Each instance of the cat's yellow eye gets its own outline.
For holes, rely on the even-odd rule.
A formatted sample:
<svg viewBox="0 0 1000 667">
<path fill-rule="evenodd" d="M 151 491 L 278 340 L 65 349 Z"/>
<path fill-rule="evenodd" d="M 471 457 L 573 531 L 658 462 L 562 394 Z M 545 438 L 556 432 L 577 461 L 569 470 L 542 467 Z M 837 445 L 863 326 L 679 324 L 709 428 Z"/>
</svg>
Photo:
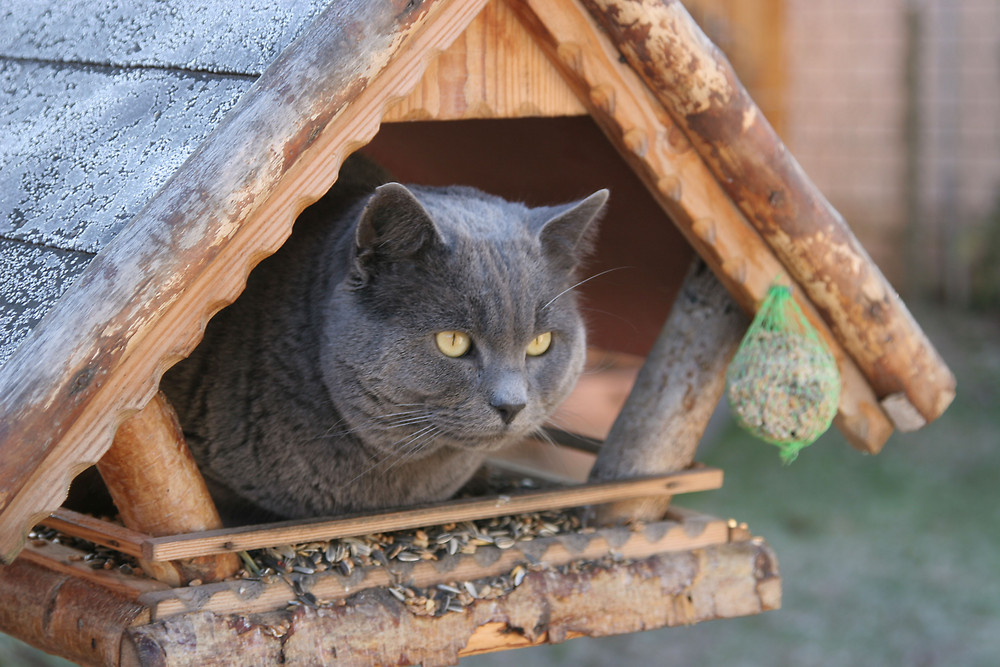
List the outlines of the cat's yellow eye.
<svg viewBox="0 0 1000 667">
<path fill-rule="evenodd" d="M 435 339 L 438 348 L 445 356 L 456 358 L 465 355 L 469 350 L 471 346 L 471 340 L 467 334 L 457 331 L 443 331 L 436 334 Z"/>
<path fill-rule="evenodd" d="M 530 356 L 538 356 L 546 352 L 550 347 L 552 340 L 552 335 L 550 331 L 537 336 L 530 342 L 526 348 L 526 354 Z"/>
</svg>

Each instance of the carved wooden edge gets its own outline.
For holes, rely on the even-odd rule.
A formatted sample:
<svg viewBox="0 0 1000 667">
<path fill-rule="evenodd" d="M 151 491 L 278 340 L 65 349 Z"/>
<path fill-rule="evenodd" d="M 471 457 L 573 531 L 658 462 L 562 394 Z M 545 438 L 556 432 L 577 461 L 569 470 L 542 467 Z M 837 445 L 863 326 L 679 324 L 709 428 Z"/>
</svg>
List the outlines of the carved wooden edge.
<svg viewBox="0 0 1000 667">
<path fill-rule="evenodd" d="M 732 201 L 677 124 L 655 98 L 630 65 L 622 62 L 617 48 L 578 0 L 506 0 L 537 38 L 600 127 L 645 184 L 676 225 L 745 311 L 753 314 L 773 282 L 793 284 L 790 274 Z M 878 453 L 892 432 L 894 426 L 882 410 L 871 386 L 812 304 L 799 290 L 795 290 L 796 301 L 830 348 L 837 361 L 843 385 L 836 423 L 851 445 L 865 452 Z"/>
<path fill-rule="evenodd" d="M 463 611 L 430 618 L 412 614 L 384 588 L 367 589 L 351 596 L 346 605 L 317 609 L 303 607 L 254 615 L 195 612 L 177 615 L 126 630 L 126 644 L 137 662 L 159 658 L 164 665 L 201 665 L 206 657 L 237 652 L 251 664 L 326 664 L 351 665 L 390 664 L 454 665 L 465 655 L 550 642 L 557 643 L 576 636 L 603 636 L 754 614 L 780 607 L 781 582 L 774 553 L 762 540 L 754 540 L 662 553 L 639 559 L 570 568 L 549 567 L 528 572 L 519 586 L 497 600 L 477 600 Z"/>
<path fill-rule="evenodd" d="M 690 141 L 717 180 L 820 312 L 842 347 L 850 354 L 880 399 L 900 392 L 928 422 L 941 415 L 954 397 L 955 377 L 837 211 L 827 201 L 784 146 L 735 75 L 730 64 L 693 21 L 679 0 L 580 0 Z"/>
<path fill-rule="evenodd" d="M 338 2 L 319 16 L 305 33 L 267 70 L 221 125 L 114 241 L 92 261 L 87 270 L 0 371 L 0 563 L 10 563 L 20 550 L 27 530 L 58 507 L 77 472 L 97 462 L 110 445 L 118 424 L 150 401 L 163 371 L 190 351 L 200 338 L 210 315 L 237 297 L 251 268 L 283 243 L 297 214 L 330 187 L 344 158 L 375 135 L 387 105 L 414 88 L 429 58 L 449 45 L 485 4 L 485 0 L 426 0 L 397 9 L 395 4 L 371 3 L 360 5 L 345 24 Z M 404 48 L 408 57 L 392 58 Z"/>
</svg>

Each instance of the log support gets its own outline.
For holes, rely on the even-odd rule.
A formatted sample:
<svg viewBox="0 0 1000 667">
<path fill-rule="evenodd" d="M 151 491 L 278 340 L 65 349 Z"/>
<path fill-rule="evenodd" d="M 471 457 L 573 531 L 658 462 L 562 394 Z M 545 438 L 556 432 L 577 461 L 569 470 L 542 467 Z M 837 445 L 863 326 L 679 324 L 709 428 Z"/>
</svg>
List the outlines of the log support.
<svg viewBox="0 0 1000 667">
<path fill-rule="evenodd" d="M 118 665 L 123 633 L 128 626 L 149 622 L 149 611 L 142 605 L 118 593 L 70 574 L 59 572 L 21 558 L 13 564 L 0 569 L 0 632 L 14 636 L 29 644 L 82 665 Z"/>
<path fill-rule="evenodd" d="M 222 523 L 205 483 L 187 446 L 174 410 L 162 393 L 157 393 L 145 408 L 122 424 L 117 431 L 112 445 L 97 465 L 126 526 L 131 529 L 155 536 L 169 535 L 221 528 Z M 186 584 L 194 580 L 205 582 L 218 580 L 234 574 L 240 567 L 238 556 L 231 553 L 167 562 L 142 561 L 143 568 L 152 576 L 171 585 Z"/>
<path fill-rule="evenodd" d="M 747 318 L 703 261 L 696 258 L 688 272 L 665 324 L 638 376 L 635 384 L 598 455 L 590 475 L 591 480 L 601 481 L 684 470 L 693 463 L 697 446 L 724 390 L 726 369 L 748 324 Z M 605 504 L 596 509 L 597 523 L 604 524 L 633 520 L 654 521 L 662 518 L 670 502 L 670 496 L 658 496 Z"/>
<path fill-rule="evenodd" d="M 453 665 L 466 655 L 551 642 L 556 643 L 578 636 L 603 636 L 759 613 L 780 607 L 780 578 L 774 553 L 763 541 L 755 540 L 664 554 L 622 563 L 599 563 L 564 571 L 550 567 L 529 572 L 515 590 L 495 600 L 479 599 L 463 612 L 434 617 L 414 615 L 385 588 L 364 590 L 350 597 L 345 605 L 246 615 L 215 614 L 205 611 L 183 614 L 127 630 L 122 651 L 140 663 L 178 667 L 210 664 L 221 655 L 239 655 L 244 664 L 312 665 L 317 664 L 357 665 L 396 664 Z"/>
</svg>

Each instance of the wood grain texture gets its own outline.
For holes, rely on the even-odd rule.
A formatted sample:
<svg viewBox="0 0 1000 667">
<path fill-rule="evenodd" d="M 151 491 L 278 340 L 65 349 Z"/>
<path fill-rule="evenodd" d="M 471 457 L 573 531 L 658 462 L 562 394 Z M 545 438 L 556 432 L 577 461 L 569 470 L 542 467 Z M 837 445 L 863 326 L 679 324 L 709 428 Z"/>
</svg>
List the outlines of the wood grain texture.
<svg viewBox="0 0 1000 667">
<path fill-rule="evenodd" d="M 135 654 L 172 667 L 202 665 L 213 656 L 236 652 L 249 664 L 307 665 L 316 663 L 346 665 L 397 664 L 453 665 L 464 655 L 547 642 L 558 643 L 575 636 L 603 636 L 758 613 L 780 607 L 780 577 L 773 551 L 758 540 L 657 555 L 648 558 L 564 571 L 552 567 L 529 573 L 518 588 L 497 600 L 478 600 L 464 612 L 427 617 L 413 615 L 384 589 L 365 590 L 349 598 L 346 606 L 265 613 L 249 618 L 206 612 L 185 613 L 127 631 Z"/>
<path fill-rule="evenodd" d="M 97 467 L 118 509 L 122 521 L 128 528 L 154 536 L 168 535 L 222 528 L 222 521 L 185 440 L 177 416 L 165 395 L 159 391 L 144 408 L 121 425 L 115 435 L 112 445 L 98 463 Z M 218 554 L 165 563 L 142 561 L 143 569 L 156 579 L 175 585 L 196 580 L 207 582 L 220 580 L 234 575 L 241 567 L 237 554 Z"/>
<path fill-rule="evenodd" d="M 942 414 L 954 397 L 954 376 L 838 212 L 827 201 L 793 158 L 747 93 L 723 55 L 707 39 L 678 0 L 581 0 L 694 146 L 712 173 L 819 311 L 837 339 L 855 361 L 879 398 L 902 392 L 928 423 Z"/>
<path fill-rule="evenodd" d="M 59 506 L 74 474 L 101 458 L 120 422 L 149 402 L 162 372 L 196 345 L 209 315 L 237 297 L 251 267 L 283 243 L 298 212 L 329 189 L 345 156 L 374 136 L 386 106 L 414 88 L 429 57 L 448 46 L 477 14 L 486 0 L 425 0 L 421 2 L 372 3 L 343 1 L 334 3 L 262 76 L 227 118 L 148 205 L 98 257 L 0 371 L 0 562 L 10 562 L 20 549 L 26 529 Z M 405 48 L 406 58 L 392 58 Z"/>
<path fill-rule="evenodd" d="M 594 481 L 627 478 L 637 475 L 664 474 L 688 468 L 693 463 L 698 445 L 724 391 L 726 370 L 750 321 L 699 257 L 692 264 L 660 335 L 650 352 L 633 388 L 598 455 L 589 477 Z M 598 525 L 604 525 L 634 520 L 653 521 L 662 518 L 670 503 L 670 495 L 628 499 L 595 507 Z"/>
<path fill-rule="evenodd" d="M 723 479 L 722 471 L 715 468 L 695 468 L 667 475 L 582 485 L 563 489 L 532 491 L 492 497 L 451 500 L 424 506 L 403 508 L 391 511 L 320 520 L 299 520 L 162 537 L 150 537 L 143 542 L 143 554 L 146 559 L 162 561 L 220 553 L 235 552 L 258 548 L 429 526 L 536 511 L 561 509 L 630 498 L 664 494 L 676 494 L 721 488 Z"/>
<path fill-rule="evenodd" d="M 686 137 L 631 67 L 621 61 L 619 51 L 578 0 L 507 0 L 565 77 L 607 137 L 645 183 L 650 192 L 744 310 L 753 314 L 773 282 L 794 283 L 786 270 L 732 201 Z M 808 299 L 797 293 L 795 299 L 833 352 L 839 366 L 843 385 L 836 423 L 851 444 L 862 451 L 878 453 L 894 428 L 880 407 L 874 391 Z"/>
<path fill-rule="evenodd" d="M 583 115 L 586 111 L 535 42 L 502 0 L 491 0 L 465 31 L 443 53 L 430 63 L 420 83 L 409 96 L 393 105 L 384 116 L 384 122 L 422 120 L 452 120 L 476 118 L 513 118 L 517 117 Z"/>
</svg>

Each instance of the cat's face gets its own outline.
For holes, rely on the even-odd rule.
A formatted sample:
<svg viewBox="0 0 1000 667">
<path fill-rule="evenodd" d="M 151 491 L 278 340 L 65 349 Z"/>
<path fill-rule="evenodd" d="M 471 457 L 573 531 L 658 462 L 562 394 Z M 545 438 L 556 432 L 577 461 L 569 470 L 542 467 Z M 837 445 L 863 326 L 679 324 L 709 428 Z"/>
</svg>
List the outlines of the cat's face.
<svg viewBox="0 0 1000 667">
<path fill-rule="evenodd" d="M 357 228 L 355 268 L 336 292 L 327 315 L 324 373 L 334 401 L 358 436 L 380 451 L 411 458 L 444 446 L 484 452 L 495 449 L 536 431 L 571 390 L 583 366 L 586 334 L 572 287 L 576 283 L 575 268 L 589 247 L 595 220 L 608 195 L 601 191 L 581 203 L 548 209 L 529 209 L 468 189 L 407 189 L 392 183 L 374 194 Z"/>
</svg>

